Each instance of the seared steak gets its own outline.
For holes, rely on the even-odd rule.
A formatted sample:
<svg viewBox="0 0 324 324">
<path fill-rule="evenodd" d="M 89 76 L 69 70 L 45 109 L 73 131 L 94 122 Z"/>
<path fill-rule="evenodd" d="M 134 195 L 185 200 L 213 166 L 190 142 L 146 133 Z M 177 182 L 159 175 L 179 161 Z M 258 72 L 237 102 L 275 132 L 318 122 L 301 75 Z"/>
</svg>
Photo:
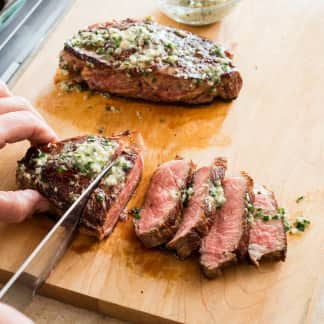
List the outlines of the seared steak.
<svg viewBox="0 0 324 324">
<path fill-rule="evenodd" d="M 247 175 L 240 177 L 227 178 L 223 181 L 223 185 L 226 201 L 217 213 L 216 219 L 211 228 L 207 236 L 203 238 L 200 251 L 201 255 L 200 261 L 204 274 L 208 277 L 213 277 L 219 274 L 223 268 L 237 262 L 241 258 L 245 257 L 247 250 L 248 236 L 246 200 L 246 194 L 252 191 L 252 181 Z"/>
<path fill-rule="evenodd" d="M 120 156 L 115 161 L 114 165 L 108 173 L 102 180 L 98 186 L 91 195 L 83 213 L 80 224 L 82 224 L 81 231 L 88 234 L 97 236 L 100 240 L 107 236 L 113 231 L 114 227 L 118 221 L 120 215 L 137 187 L 142 175 L 143 165 L 142 157 L 135 148 L 124 148 Z"/>
<path fill-rule="evenodd" d="M 129 148 L 117 137 L 108 138 L 97 136 L 82 136 L 55 143 L 51 143 L 30 148 L 24 158 L 18 162 L 17 175 L 17 181 L 20 187 L 36 189 L 50 200 L 55 213 L 59 216 L 73 203 L 96 175 L 109 163 L 115 160 L 115 165 L 101 182 L 99 186 L 91 196 L 82 215 L 80 224 L 82 229 L 89 234 L 94 235 L 101 239 L 110 234 L 122 210 L 139 182 L 142 170 L 142 159 L 138 151 L 134 148 Z"/>
<path fill-rule="evenodd" d="M 211 41 L 193 34 L 189 32 L 161 25 L 148 20 L 140 21 L 128 19 L 120 21 L 116 21 L 93 25 L 79 32 L 66 42 L 60 57 L 60 67 L 64 70 L 64 74 L 68 73 L 71 79 L 77 82 L 85 82 L 91 89 L 123 96 L 161 102 L 182 102 L 192 104 L 209 103 L 217 97 L 227 100 L 231 100 L 237 97 L 242 86 L 242 79 L 239 72 L 233 66 L 230 53 Z"/>
<path fill-rule="evenodd" d="M 278 208 L 274 193 L 270 191 L 263 186 L 259 185 L 255 185 L 254 190 L 254 194 L 255 198 L 254 203 L 254 214 L 250 223 L 249 240 L 248 250 L 249 256 L 253 263 L 258 266 L 261 259 L 268 259 L 279 260 L 284 261 L 286 256 L 287 246 L 287 239 L 283 220 L 278 213 Z"/>
<path fill-rule="evenodd" d="M 191 254 L 192 252 L 200 247 L 201 240 L 207 233 L 216 216 L 216 209 L 224 203 L 224 192 L 222 186 L 222 181 L 224 177 L 227 165 L 227 160 L 220 158 L 214 160 L 213 166 L 200 168 L 194 173 L 192 186 L 187 189 L 187 192 L 193 192 L 184 211 L 183 219 L 179 228 L 175 236 L 167 245 L 167 248 L 176 249 L 178 256 L 183 259 Z"/>
<path fill-rule="evenodd" d="M 182 194 L 188 183 L 192 172 L 192 163 L 181 159 L 167 162 L 160 165 L 153 175 L 148 188 L 143 205 L 139 213 L 139 219 L 134 219 L 134 223 L 136 234 L 146 247 L 152 247 L 160 245 L 169 241 L 175 234 L 181 222 L 183 205 L 182 198 Z"/>
</svg>

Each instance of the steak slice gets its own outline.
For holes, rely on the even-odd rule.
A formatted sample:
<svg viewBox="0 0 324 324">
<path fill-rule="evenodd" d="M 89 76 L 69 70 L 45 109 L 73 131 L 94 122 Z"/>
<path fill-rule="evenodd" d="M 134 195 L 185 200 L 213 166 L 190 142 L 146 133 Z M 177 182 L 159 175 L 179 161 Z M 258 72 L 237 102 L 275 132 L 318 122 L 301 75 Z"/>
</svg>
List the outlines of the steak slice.
<svg viewBox="0 0 324 324">
<path fill-rule="evenodd" d="M 242 79 L 240 74 L 233 66 L 230 53 L 211 41 L 188 32 L 174 28 L 161 25 L 148 20 L 140 21 L 127 19 L 120 21 L 115 21 L 93 25 L 84 30 L 80 31 L 66 42 L 60 56 L 60 67 L 64 75 L 68 74 L 70 79 L 79 82 L 85 82 L 91 89 L 103 92 L 108 92 L 126 97 L 137 98 L 158 102 L 182 102 L 192 104 L 208 103 L 219 97 L 225 100 L 231 100 L 237 97 L 242 86 Z"/>
<path fill-rule="evenodd" d="M 258 266 L 260 260 L 267 259 L 285 261 L 287 249 L 287 240 L 284 223 L 283 219 L 278 214 L 278 207 L 277 202 L 273 193 L 263 186 L 259 185 L 255 185 L 254 190 L 254 194 L 255 198 L 254 203 L 255 215 L 250 225 L 248 252 L 250 258 L 253 263 Z M 265 218 L 267 219 L 267 215 L 271 215 L 273 219 L 267 220 L 262 219 L 266 214 Z M 261 217 L 256 217 L 256 213 L 262 212 Z"/>
<path fill-rule="evenodd" d="M 125 143 L 118 137 L 82 136 L 55 143 L 51 143 L 30 148 L 23 159 L 18 162 L 17 173 L 17 182 L 20 187 L 38 190 L 42 194 L 51 202 L 53 212 L 60 217 L 79 196 L 82 192 L 109 162 L 123 157 L 127 166 L 123 170 L 124 177 L 117 178 L 121 181 L 113 186 L 104 186 L 100 184 L 101 193 L 93 193 L 88 202 L 81 218 L 81 226 L 87 233 L 95 235 L 100 239 L 110 233 L 121 211 L 117 206 L 124 206 L 135 188 L 142 170 L 141 157 L 135 149 L 125 147 Z M 98 200 L 98 204 L 93 203 L 94 199 Z M 126 194 L 125 189 L 131 190 Z"/>
<path fill-rule="evenodd" d="M 143 205 L 139 213 L 139 219 L 134 219 L 135 232 L 146 247 L 154 247 L 167 242 L 174 236 L 181 222 L 183 205 L 182 198 L 182 193 L 190 180 L 193 166 L 191 162 L 180 159 L 166 162 L 160 165 L 154 173 L 151 179 L 145 198 Z"/>
<path fill-rule="evenodd" d="M 247 250 L 248 236 L 246 200 L 245 198 L 247 193 L 251 193 L 253 187 L 252 180 L 246 175 L 243 176 L 227 178 L 223 181 L 223 185 L 226 201 L 217 213 L 216 219 L 206 237 L 203 238 L 200 251 L 201 255 L 200 259 L 200 263 L 203 271 L 206 276 L 211 278 L 220 274 L 222 269 L 238 261 L 238 259 L 245 257 Z"/>
<path fill-rule="evenodd" d="M 109 235 L 113 230 L 120 216 L 129 200 L 137 187 L 142 175 L 143 167 L 143 163 L 141 155 L 137 149 L 133 148 L 124 148 L 119 157 L 115 160 L 114 165 L 105 177 L 103 178 L 98 186 L 91 195 L 85 208 L 80 222 L 81 226 L 81 232 L 91 235 L 97 236 L 100 240 Z"/>
<path fill-rule="evenodd" d="M 176 249 L 178 256 L 182 259 L 190 255 L 192 252 L 200 247 L 201 240 L 208 232 L 216 216 L 216 209 L 224 203 L 224 192 L 222 186 L 222 181 L 224 177 L 227 166 L 227 161 L 222 158 L 216 158 L 212 166 L 199 168 L 194 174 L 193 177 L 192 187 L 193 192 L 184 211 L 183 219 L 179 228 L 175 236 L 166 246 L 171 249 Z"/>
</svg>

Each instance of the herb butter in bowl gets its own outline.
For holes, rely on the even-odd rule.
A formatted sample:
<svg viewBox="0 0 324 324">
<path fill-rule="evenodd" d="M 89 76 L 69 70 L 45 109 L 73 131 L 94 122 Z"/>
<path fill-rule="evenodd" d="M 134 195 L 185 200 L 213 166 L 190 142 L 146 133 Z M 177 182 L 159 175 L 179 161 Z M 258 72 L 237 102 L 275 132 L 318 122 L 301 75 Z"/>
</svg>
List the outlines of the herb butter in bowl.
<svg viewBox="0 0 324 324">
<path fill-rule="evenodd" d="M 198 26 L 207 25 L 219 21 L 224 17 L 228 15 L 237 4 L 241 0 L 157 0 L 159 6 L 162 12 L 175 21 L 189 25 L 194 25 Z"/>
</svg>

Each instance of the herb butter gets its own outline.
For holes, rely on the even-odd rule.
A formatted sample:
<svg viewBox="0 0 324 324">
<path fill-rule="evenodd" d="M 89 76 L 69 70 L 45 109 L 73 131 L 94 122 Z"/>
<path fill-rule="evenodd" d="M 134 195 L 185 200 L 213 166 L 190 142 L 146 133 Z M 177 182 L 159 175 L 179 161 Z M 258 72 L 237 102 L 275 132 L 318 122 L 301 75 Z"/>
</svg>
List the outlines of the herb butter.
<svg viewBox="0 0 324 324">
<path fill-rule="evenodd" d="M 126 178 L 127 170 L 133 167 L 133 163 L 125 158 L 126 157 L 120 156 L 122 157 L 118 157 L 116 161 L 106 176 L 103 181 L 103 184 L 109 187 L 111 186 L 115 186 L 125 182 Z"/>
<path fill-rule="evenodd" d="M 157 66 L 167 69 L 172 69 L 172 74 L 176 77 L 192 78 L 198 81 L 208 79 L 210 85 L 214 85 L 220 81 L 220 76 L 224 73 L 232 69 L 230 58 L 226 56 L 223 48 L 208 41 L 202 41 L 199 37 L 184 31 L 180 31 L 174 28 L 162 26 L 156 23 L 149 21 L 145 21 L 132 24 L 126 28 L 120 28 L 102 25 L 92 29 L 81 31 L 66 42 L 66 46 L 76 49 L 80 52 L 87 54 L 88 50 L 94 52 L 96 60 L 104 63 L 112 67 L 117 70 L 122 70 L 142 72 L 146 76 L 153 71 L 152 67 Z M 94 65 L 91 61 L 86 65 L 90 68 Z M 61 66 L 65 67 L 65 62 L 61 61 Z"/>
</svg>

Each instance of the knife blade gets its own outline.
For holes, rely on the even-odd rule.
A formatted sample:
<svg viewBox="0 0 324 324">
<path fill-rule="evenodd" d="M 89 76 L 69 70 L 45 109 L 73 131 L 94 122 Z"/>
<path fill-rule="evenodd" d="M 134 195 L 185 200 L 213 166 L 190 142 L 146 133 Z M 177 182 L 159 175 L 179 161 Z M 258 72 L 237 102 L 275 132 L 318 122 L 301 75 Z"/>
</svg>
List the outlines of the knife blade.
<svg viewBox="0 0 324 324">
<path fill-rule="evenodd" d="M 0 291 L 0 301 L 10 304 L 17 303 L 18 300 L 19 305 L 17 305 L 18 309 L 25 307 L 36 293 L 38 289 L 45 281 L 52 270 L 64 254 L 71 242 L 76 232 L 80 220 L 81 214 L 91 194 L 96 187 L 112 166 L 114 162 L 110 162 L 90 184 L 57 222 L 13 275 Z M 20 297 L 17 299 L 17 295 Z"/>
</svg>

